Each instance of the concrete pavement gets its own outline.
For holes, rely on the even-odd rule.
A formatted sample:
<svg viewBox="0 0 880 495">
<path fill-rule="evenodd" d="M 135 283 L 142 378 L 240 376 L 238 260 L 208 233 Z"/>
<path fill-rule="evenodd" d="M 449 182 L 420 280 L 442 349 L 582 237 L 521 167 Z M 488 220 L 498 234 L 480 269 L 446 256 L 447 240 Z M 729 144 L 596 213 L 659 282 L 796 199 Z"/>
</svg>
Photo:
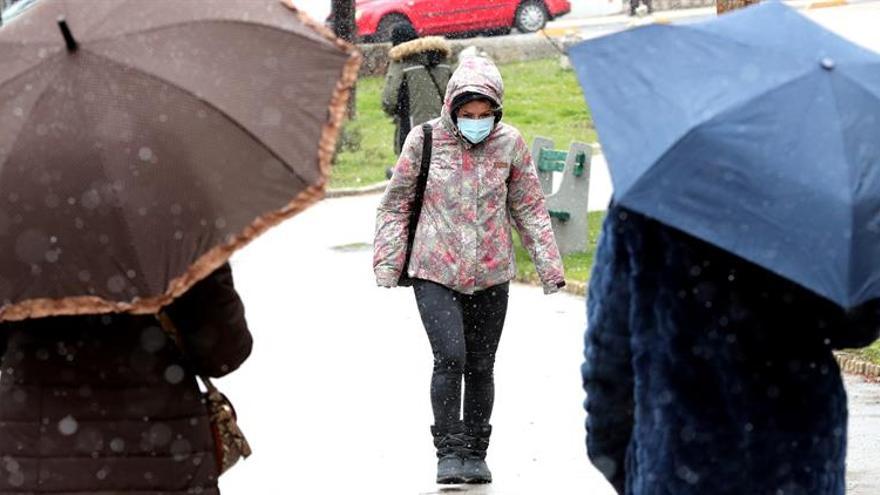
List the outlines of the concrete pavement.
<svg viewBox="0 0 880 495">
<path fill-rule="evenodd" d="M 847 376 L 846 382 L 850 412 L 848 438 L 847 477 L 847 495 L 873 495 L 880 494 L 880 383 L 871 383 L 858 376 Z"/>
</svg>

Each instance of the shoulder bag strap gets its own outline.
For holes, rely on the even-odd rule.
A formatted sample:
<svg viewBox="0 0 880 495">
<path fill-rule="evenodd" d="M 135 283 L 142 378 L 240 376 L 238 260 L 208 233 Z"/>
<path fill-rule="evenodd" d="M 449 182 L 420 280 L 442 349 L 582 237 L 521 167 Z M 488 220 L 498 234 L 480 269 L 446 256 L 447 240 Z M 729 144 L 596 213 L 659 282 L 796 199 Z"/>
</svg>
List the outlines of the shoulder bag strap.
<svg viewBox="0 0 880 495">
<path fill-rule="evenodd" d="M 414 242 L 417 225 L 419 220 L 422 208 L 424 194 L 428 178 L 432 149 L 433 128 L 431 124 L 427 123 L 422 125 L 423 134 L 424 136 L 422 150 L 421 163 L 409 219 L 407 248 L 404 266 L 404 274 L 408 268 Z"/>
<path fill-rule="evenodd" d="M 409 106 L 409 95 L 408 82 L 406 72 L 403 73 L 398 93 L 398 98 L 396 103 L 400 119 L 404 118 L 409 119 L 409 115 L 410 111 Z"/>
<path fill-rule="evenodd" d="M 423 66 L 426 70 L 436 90 L 442 104 L 445 96 L 431 70 L 431 67 Z"/>
</svg>

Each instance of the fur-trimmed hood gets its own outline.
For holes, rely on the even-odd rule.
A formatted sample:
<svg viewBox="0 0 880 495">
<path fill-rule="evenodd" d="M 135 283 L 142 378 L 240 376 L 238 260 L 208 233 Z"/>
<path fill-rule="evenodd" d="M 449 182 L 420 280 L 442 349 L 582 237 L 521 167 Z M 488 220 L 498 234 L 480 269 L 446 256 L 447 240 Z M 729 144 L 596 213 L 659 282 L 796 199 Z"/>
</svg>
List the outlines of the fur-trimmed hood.
<svg viewBox="0 0 880 495">
<path fill-rule="evenodd" d="M 412 56 L 434 51 L 439 52 L 445 57 L 449 57 L 452 52 L 450 47 L 445 38 L 437 36 L 431 36 L 417 39 L 402 43 L 389 51 L 389 56 L 391 60 L 396 62 Z"/>
</svg>

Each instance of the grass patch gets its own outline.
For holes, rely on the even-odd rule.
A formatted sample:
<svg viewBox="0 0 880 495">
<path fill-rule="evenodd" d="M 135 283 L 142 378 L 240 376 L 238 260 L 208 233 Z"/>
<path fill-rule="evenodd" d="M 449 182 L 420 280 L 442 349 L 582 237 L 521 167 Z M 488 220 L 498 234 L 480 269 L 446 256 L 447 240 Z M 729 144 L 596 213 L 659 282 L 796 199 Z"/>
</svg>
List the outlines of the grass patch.
<svg viewBox="0 0 880 495">
<path fill-rule="evenodd" d="M 342 143 L 331 172 L 330 188 L 365 186 L 385 180 L 385 169 L 394 164 L 396 158 L 393 148 L 394 127 L 392 122 L 381 110 L 381 95 L 384 83 L 384 77 L 361 78 L 358 82 L 356 119 L 346 122 L 343 129 L 341 139 Z"/>
<path fill-rule="evenodd" d="M 855 350 L 847 351 L 875 364 L 880 365 L 880 339 L 868 347 L 860 349 Z"/>
<path fill-rule="evenodd" d="M 553 139 L 558 148 L 567 149 L 571 141 L 596 142 L 596 133 L 574 73 L 560 69 L 556 58 L 503 65 L 499 67 L 505 83 L 504 121 L 518 128 L 530 144 L 537 135 Z M 381 94 L 384 84 L 384 77 L 359 78 L 357 90 L 357 118 L 345 124 L 340 147 L 331 175 L 330 188 L 365 186 L 385 180 L 385 169 L 393 165 L 396 159 L 393 150 L 394 127 L 390 118 L 384 115 L 381 108 Z"/>
<path fill-rule="evenodd" d="M 595 143 L 597 137 L 593 123 L 574 72 L 562 70 L 559 66 L 557 58 L 504 65 L 499 67 L 505 82 L 504 121 L 519 128 L 529 145 L 537 135 L 553 139 L 557 148 L 566 150 L 572 141 Z"/>
<path fill-rule="evenodd" d="M 594 261 L 595 248 L 606 212 L 602 211 L 588 212 L 588 246 L 586 252 L 574 252 L 563 256 L 563 264 L 567 281 L 584 283 L 588 280 Z M 517 279 L 538 280 L 538 276 L 534 265 L 527 251 L 522 246 L 519 236 L 515 234 L 514 239 L 517 268 Z"/>
</svg>

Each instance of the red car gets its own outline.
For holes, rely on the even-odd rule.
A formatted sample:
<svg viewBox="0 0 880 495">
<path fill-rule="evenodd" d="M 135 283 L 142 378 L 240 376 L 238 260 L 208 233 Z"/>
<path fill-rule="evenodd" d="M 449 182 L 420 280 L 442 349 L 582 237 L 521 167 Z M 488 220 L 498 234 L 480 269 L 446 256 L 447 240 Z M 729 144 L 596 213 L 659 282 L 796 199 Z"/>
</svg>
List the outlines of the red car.
<svg viewBox="0 0 880 495">
<path fill-rule="evenodd" d="M 514 27 L 523 32 L 534 32 L 543 28 L 547 21 L 567 13 L 572 9 L 569 0 L 356 0 L 356 19 L 358 34 L 365 41 L 381 42 L 390 40 L 391 27 L 399 23 L 410 23 L 420 35 L 446 35 L 479 32 L 508 32 Z"/>
</svg>

